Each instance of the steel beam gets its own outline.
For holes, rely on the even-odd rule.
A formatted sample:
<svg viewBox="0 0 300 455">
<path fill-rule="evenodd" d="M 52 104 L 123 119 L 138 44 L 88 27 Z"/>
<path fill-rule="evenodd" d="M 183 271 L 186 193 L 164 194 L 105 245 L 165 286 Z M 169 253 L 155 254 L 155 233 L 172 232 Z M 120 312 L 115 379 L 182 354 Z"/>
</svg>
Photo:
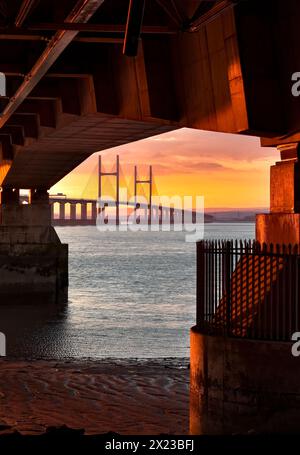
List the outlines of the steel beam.
<svg viewBox="0 0 300 455">
<path fill-rule="evenodd" d="M 24 34 L 18 33 L 20 34 L 0 34 L 0 40 L 15 41 L 50 41 L 51 38 L 48 38 L 44 36 L 39 35 L 27 34 L 22 33 Z"/>
<path fill-rule="evenodd" d="M 212 20 L 216 17 L 223 13 L 226 9 L 231 8 L 232 8 L 237 4 L 239 0 L 221 0 L 221 1 L 217 3 L 209 10 L 204 14 L 200 14 L 197 18 L 197 13 L 192 20 L 185 29 L 185 31 L 192 32 L 197 32 L 201 27 L 204 24 Z"/>
<path fill-rule="evenodd" d="M 166 4 L 165 0 L 156 0 L 157 3 L 161 8 L 168 16 L 177 27 L 181 28 L 182 26 L 182 20 L 177 17 L 176 16 L 176 11 L 175 13 L 171 10 L 170 5 L 172 8 L 172 3 L 171 6 L 169 0 Z"/>
<path fill-rule="evenodd" d="M 39 24 L 32 24 L 23 31 L 42 31 L 67 30 L 74 30 L 82 32 L 107 33 L 117 33 L 124 34 L 126 30 L 126 25 L 120 24 L 95 24 L 73 23 L 43 23 Z M 178 33 L 178 27 L 155 25 L 143 25 L 141 31 L 142 34 L 171 34 Z M 1 30 L 5 31 L 5 28 L 0 28 L 0 32 Z M 8 30 L 8 32 L 13 32 L 13 30 Z"/>
<path fill-rule="evenodd" d="M 50 42 L 51 38 L 41 35 L 29 34 L 0 34 L 0 41 L 39 41 Z M 74 38 L 73 42 L 92 43 L 117 44 L 123 44 L 123 37 L 95 36 L 90 36 L 86 37 L 80 36 Z"/>
<path fill-rule="evenodd" d="M 123 50 L 123 54 L 127 56 L 133 57 L 137 56 L 143 20 L 144 16 L 145 4 L 145 0 L 130 0 L 127 19 Z"/>
<path fill-rule="evenodd" d="M 39 58 L 29 73 L 25 77 L 25 79 L 0 115 L 0 128 L 1 128 L 38 83 L 61 54 L 79 32 L 76 30 L 58 30 L 48 44 L 45 50 Z M 97 10 L 104 0 L 79 0 L 75 7 L 66 19 L 66 23 L 87 22 Z"/>
<path fill-rule="evenodd" d="M 20 27 L 21 27 L 28 16 L 33 9 L 36 4 L 37 4 L 37 0 L 23 0 L 15 21 L 15 26 L 19 28 Z"/>
</svg>

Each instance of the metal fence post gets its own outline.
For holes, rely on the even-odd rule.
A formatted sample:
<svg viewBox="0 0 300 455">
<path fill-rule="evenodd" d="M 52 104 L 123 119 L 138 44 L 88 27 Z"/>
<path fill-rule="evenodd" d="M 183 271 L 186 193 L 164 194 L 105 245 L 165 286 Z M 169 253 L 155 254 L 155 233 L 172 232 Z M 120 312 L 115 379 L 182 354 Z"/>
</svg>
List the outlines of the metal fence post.
<svg viewBox="0 0 300 455">
<path fill-rule="evenodd" d="M 205 248 L 204 243 L 205 242 L 201 241 L 197 243 L 197 281 L 196 285 L 197 287 L 196 291 L 197 295 L 196 300 L 197 300 L 196 311 L 196 323 L 199 328 L 204 328 L 205 308 Z"/>
<path fill-rule="evenodd" d="M 225 256 L 224 267 L 224 278 L 226 309 L 226 331 L 228 336 L 232 335 L 231 334 L 231 318 L 232 314 L 231 309 L 231 257 L 231 242 L 227 241 L 225 245 L 225 249 L 224 252 Z"/>
</svg>

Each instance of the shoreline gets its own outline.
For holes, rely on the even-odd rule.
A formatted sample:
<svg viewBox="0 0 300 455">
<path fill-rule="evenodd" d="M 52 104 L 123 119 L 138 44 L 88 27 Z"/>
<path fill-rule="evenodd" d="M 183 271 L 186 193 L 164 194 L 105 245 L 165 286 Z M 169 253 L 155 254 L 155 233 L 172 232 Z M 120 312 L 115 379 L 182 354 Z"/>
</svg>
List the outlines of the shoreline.
<svg viewBox="0 0 300 455">
<path fill-rule="evenodd" d="M 111 359 L 93 360 L 89 359 L 35 360 L 8 358 L 0 358 L 0 428 L 7 426 L 0 434 L 17 431 L 23 434 L 40 434 L 45 432 L 48 427 L 59 427 L 63 425 L 76 429 L 84 429 L 86 434 L 102 434 L 112 432 L 126 435 L 135 434 L 188 434 L 189 396 L 189 372 L 188 359 L 162 359 Z"/>
</svg>

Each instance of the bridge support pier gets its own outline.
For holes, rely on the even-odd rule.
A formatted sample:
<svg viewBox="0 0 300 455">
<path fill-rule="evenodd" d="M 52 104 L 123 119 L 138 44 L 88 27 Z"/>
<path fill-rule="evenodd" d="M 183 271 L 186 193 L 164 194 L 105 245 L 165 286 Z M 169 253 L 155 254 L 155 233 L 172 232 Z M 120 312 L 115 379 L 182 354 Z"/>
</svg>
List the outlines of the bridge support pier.
<svg viewBox="0 0 300 455">
<path fill-rule="evenodd" d="M 280 433 L 299 433 L 300 407 L 297 403 L 300 396 L 300 389 L 297 379 L 300 373 L 300 365 L 292 355 L 290 341 L 294 325 L 287 326 L 285 341 L 278 341 L 278 333 L 273 332 L 274 315 L 276 310 L 281 324 L 288 320 L 287 315 L 294 315 L 291 310 L 292 297 L 282 292 L 278 305 L 266 306 L 274 285 L 273 280 L 284 282 L 286 275 L 273 276 L 273 265 L 270 265 L 270 291 L 260 275 L 261 263 L 258 259 L 255 267 L 259 272 L 252 271 L 252 279 L 247 282 L 235 275 L 234 284 L 239 293 L 235 301 L 235 314 L 245 318 L 243 307 L 248 301 L 253 303 L 254 289 L 258 289 L 257 294 L 257 305 L 260 309 L 253 313 L 253 319 L 249 326 L 247 314 L 245 323 L 250 329 L 252 324 L 258 324 L 263 311 L 269 316 L 269 334 L 265 341 L 258 336 L 239 338 L 230 335 L 218 336 L 216 331 L 207 336 L 204 325 L 191 328 L 190 423 L 190 434 L 226 434 L 241 433 L 246 434 L 250 431 L 257 433 L 271 432 Z M 261 243 L 272 244 L 300 244 L 300 148 L 298 143 L 278 145 L 282 160 L 271 167 L 270 192 L 270 213 L 257 215 L 256 222 L 256 239 Z M 198 304 L 202 302 L 207 279 L 205 266 L 198 262 Z M 230 303 L 234 292 L 232 275 L 229 279 L 229 291 L 226 309 L 233 318 Z M 266 255 L 260 259 L 265 265 Z M 265 278 L 269 269 L 265 268 Z M 261 292 L 265 288 L 265 297 Z M 286 287 L 292 286 L 287 282 Z M 294 292 L 291 287 L 290 295 Z M 208 322 L 203 316 L 203 321 Z"/>
<path fill-rule="evenodd" d="M 256 223 L 256 238 L 260 243 L 296 244 L 300 244 L 300 148 L 298 143 L 284 145 L 278 146 L 281 156 L 281 161 L 271 167 L 270 186 L 270 214 L 257 214 Z"/>
<path fill-rule="evenodd" d="M 1 194 L 0 254 L 0 304 L 36 304 L 53 303 L 57 304 L 67 302 L 68 294 L 68 246 L 61 243 L 54 229 L 51 225 L 51 208 L 46 190 L 32 190 L 30 196 L 31 204 L 19 204 L 18 190 L 13 190 L 9 188 L 4 188 Z"/>
<path fill-rule="evenodd" d="M 72 203 L 74 204 L 70 204 L 70 220 L 72 221 L 76 221 L 76 204 Z"/>
<path fill-rule="evenodd" d="M 195 326 L 191 331 L 190 403 L 190 434 L 196 435 L 237 434 L 258 434 L 269 433 L 284 434 L 299 433 L 300 399 L 299 373 L 300 367 L 298 360 L 291 355 L 291 344 L 287 342 L 255 340 L 204 335 Z"/>
</svg>

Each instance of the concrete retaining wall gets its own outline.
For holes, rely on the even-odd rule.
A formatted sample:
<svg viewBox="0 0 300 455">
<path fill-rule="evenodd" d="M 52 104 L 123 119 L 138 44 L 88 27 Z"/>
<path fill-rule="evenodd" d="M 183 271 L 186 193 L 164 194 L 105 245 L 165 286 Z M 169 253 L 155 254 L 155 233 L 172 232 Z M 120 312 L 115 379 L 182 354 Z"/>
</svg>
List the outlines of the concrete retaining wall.
<svg viewBox="0 0 300 455">
<path fill-rule="evenodd" d="M 209 336 L 202 335 L 196 328 L 191 328 L 191 373 L 190 396 L 190 428 L 191 434 L 227 434 L 255 432 L 275 432 L 279 433 L 294 432 L 300 433 L 300 358 L 293 357 L 291 353 L 292 343 L 257 341 Z"/>
</svg>

